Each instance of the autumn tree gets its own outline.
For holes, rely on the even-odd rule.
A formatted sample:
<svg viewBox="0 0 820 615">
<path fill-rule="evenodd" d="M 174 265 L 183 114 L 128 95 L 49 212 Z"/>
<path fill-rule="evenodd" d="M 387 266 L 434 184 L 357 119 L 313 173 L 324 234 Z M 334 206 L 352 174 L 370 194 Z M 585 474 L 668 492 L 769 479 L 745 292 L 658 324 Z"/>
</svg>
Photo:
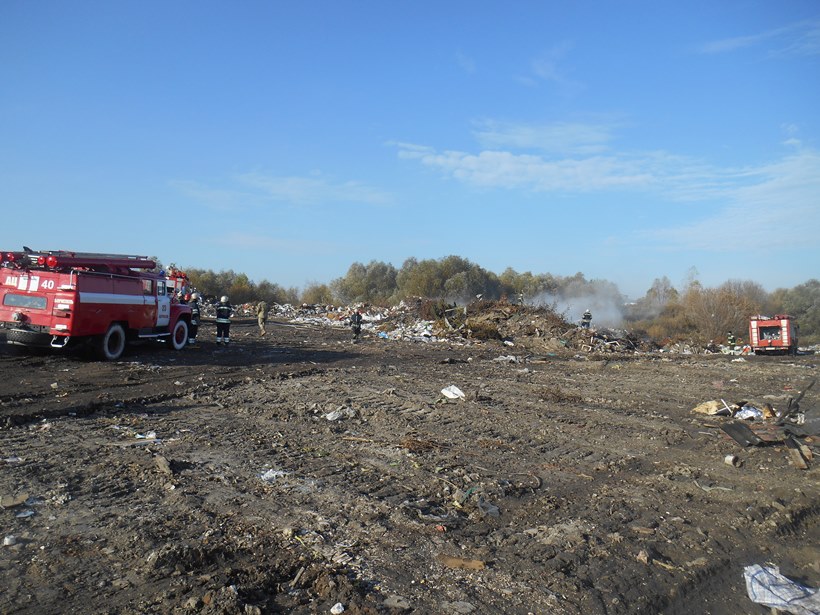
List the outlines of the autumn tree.
<svg viewBox="0 0 820 615">
<path fill-rule="evenodd" d="M 747 292 L 751 287 L 735 281 L 729 281 L 717 288 L 704 288 L 698 283 L 691 283 L 681 300 L 687 320 L 696 327 L 698 341 L 709 339 L 724 340 L 729 331 L 734 332 L 739 338 L 743 338 L 748 326 L 749 317 L 760 312 L 759 297 L 750 296 Z"/>
<path fill-rule="evenodd" d="M 395 267 L 391 264 L 373 260 L 367 266 L 357 262 L 350 266 L 346 275 L 331 282 L 330 287 L 335 297 L 342 303 L 364 302 L 378 304 L 388 304 L 397 292 L 396 278 L 397 274 Z"/>
<path fill-rule="evenodd" d="M 799 339 L 801 344 L 820 342 L 820 280 L 812 279 L 787 291 L 783 294 L 783 311 L 793 316 L 799 327 Z"/>
<path fill-rule="evenodd" d="M 317 282 L 312 282 L 307 284 L 301 295 L 301 302 L 307 304 L 320 304 L 328 305 L 334 302 L 332 290 L 327 284 L 321 284 Z"/>
</svg>

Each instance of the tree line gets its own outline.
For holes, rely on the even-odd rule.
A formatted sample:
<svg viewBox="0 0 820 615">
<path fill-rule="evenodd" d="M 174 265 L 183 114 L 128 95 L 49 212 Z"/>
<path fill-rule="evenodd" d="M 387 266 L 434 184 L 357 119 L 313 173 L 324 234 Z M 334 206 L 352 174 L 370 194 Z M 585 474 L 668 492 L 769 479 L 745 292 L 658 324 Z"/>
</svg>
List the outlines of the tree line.
<svg viewBox="0 0 820 615">
<path fill-rule="evenodd" d="M 715 288 L 705 288 L 694 276 L 680 288 L 675 288 L 667 277 L 657 278 L 642 298 L 630 303 L 611 281 L 586 278 L 581 271 L 571 276 L 559 276 L 547 273 L 518 272 L 509 267 L 498 275 L 462 257 L 452 255 L 437 259 L 408 258 L 398 269 L 392 264 L 374 260 L 367 264 L 356 262 L 351 264 L 346 274 L 327 283 L 310 282 L 302 289 L 283 287 L 265 280 L 255 284 L 243 272 L 186 269 L 193 286 L 206 297 L 228 295 L 234 304 L 264 300 L 271 303 L 344 305 L 358 303 L 389 306 L 411 297 L 421 297 L 465 304 L 478 300 L 506 300 L 515 303 L 550 307 L 570 320 L 578 317 L 581 309 L 592 308 L 598 323 L 623 327 L 656 340 L 724 341 L 730 330 L 742 339 L 747 335 L 749 315 L 790 313 L 799 323 L 801 344 L 820 342 L 820 281 L 814 279 L 790 289 L 777 289 L 769 293 L 756 282 L 731 280 Z"/>
</svg>

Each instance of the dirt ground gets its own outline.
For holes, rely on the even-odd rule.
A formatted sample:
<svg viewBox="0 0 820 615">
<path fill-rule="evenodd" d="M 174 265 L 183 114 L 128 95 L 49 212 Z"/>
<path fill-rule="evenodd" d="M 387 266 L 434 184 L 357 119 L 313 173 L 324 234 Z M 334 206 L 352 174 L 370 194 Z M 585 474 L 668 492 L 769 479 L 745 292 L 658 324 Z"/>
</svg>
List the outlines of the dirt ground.
<svg viewBox="0 0 820 615">
<path fill-rule="evenodd" d="M 156 343 L 129 347 L 122 360 L 104 364 L 79 353 L 19 353 L 0 343 L 0 524 L 0 613 L 339 613 L 351 613 L 750 614 L 771 612 L 747 598 L 743 566 L 773 562 L 787 576 L 811 587 L 820 586 L 818 458 L 803 469 L 794 466 L 780 431 L 769 426 L 756 429 L 767 442 L 743 448 L 719 429 L 728 419 L 691 413 L 693 406 L 710 399 L 753 400 L 781 407 L 816 376 L 817 357 L 749 357 L 621 353 L 599 354 L 489 342 L 424 343 L 381 339 L 371 330 L 355 345 L 347 329 L 281 321 L 269 324 L 269 335 L 260 338 L 253 322 L 235 322 L 230 348 L 216 347 L 210 322 L 203 326 L 199 344 L 177 353 Z M 800 402 L 807 413 L 818 405 L 814 388 Z M 452 384 L 466 396 L 451 400 L 440 392 Z M 807 438 L 808 453 L 819 454 L 817 438 Z M 737 455 L 739 467 L 725 462 L 726 455 Z"/>
</svg>

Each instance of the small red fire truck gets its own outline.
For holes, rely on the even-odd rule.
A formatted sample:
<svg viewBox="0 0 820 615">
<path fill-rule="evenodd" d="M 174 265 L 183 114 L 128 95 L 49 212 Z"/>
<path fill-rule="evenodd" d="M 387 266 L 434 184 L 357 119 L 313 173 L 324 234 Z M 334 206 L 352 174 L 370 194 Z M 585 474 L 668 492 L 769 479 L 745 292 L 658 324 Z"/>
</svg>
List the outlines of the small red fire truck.
<svg viewBox="0 0 820 615">
<path fill-rule="evenodd" d="M 778 314 L 773 317 L 758 315 L 750 317 L 749 335 L 750 345 L 755 354 L 797 354 L 798 346 L 797 326 L 791 316 L 784 314 Z"/>
<path fill-rule="evenodd" d="M 101 359 L 116 360 L 122 355 L 127 341 L 142 339 L 166 340 L 174 349 L 180 350 L 187 345 L 191 308 L 173 299 L 168 281 L 162 272 L 154 272 L 155 262 L 147 257 L 62 251 L 33 251 L 27 248 L 22 251 L 0 251 L 0 327 L 5 328 L 7 343 L 25 346 L 48 346 L 59 348 L 82 341 L 92 341 Z"/>
</svg>

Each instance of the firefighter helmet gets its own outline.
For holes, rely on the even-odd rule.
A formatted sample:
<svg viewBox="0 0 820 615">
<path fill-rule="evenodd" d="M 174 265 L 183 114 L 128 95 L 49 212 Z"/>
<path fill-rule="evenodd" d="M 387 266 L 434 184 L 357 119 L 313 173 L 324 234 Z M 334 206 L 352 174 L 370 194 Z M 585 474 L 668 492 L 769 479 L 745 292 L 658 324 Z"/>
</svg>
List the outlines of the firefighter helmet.
<svg viewBox="0 0 820 615">
<path fill-rule="evenodd" d="M 191 294 L 191 300 L 197 301 L 201 298 L 200 297 L 199 293 L 195 292 Z"/>
<path fill-rule="evenodd" d="M 228 296 L 222 296 L 220 299 L 220 303 L 225 304 L 226 304 L 230 301 L 229 300 Z"/>
</svg>

